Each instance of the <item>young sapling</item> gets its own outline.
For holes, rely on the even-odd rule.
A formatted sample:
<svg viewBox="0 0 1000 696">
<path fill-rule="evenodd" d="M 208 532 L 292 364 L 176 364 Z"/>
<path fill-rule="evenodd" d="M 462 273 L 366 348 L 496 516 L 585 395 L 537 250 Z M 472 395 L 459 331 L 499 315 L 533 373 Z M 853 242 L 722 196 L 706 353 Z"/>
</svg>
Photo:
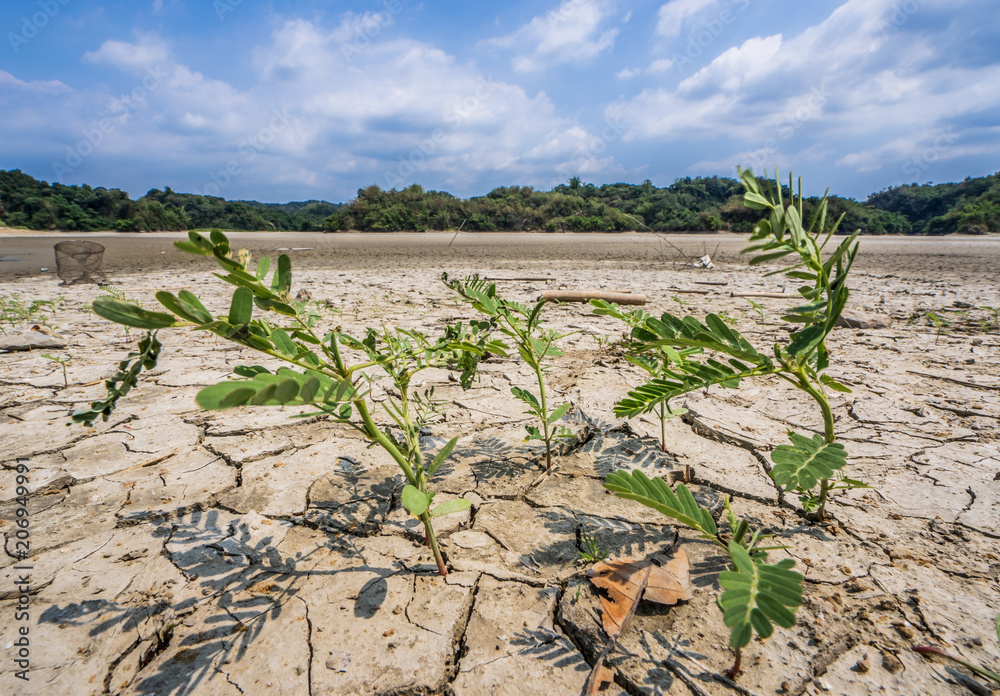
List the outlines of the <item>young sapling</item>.
<svg viewBox="0 0 1000 696">
<path fill-rule="evenodd" d="M 544 374 L 547 370 L 546 359 L 564 354 L 555 342 L 572 334 L 560 334 L 543 326 L 542 311 L 548 300 L 540 299 L 531 307 L 503 299 L 497 293 L 495 285 L 474 276 L 461 280 L 452 280 L 444 273 L 441 280 L 461 298 L 491 319 L 485 325 L 511 339 L 521 357 L 534 373 L 538 387 L 538 395 L 518 387 L 512 387 L 511 393 L 528 407 L 527 414 L 535 416 L 539 425 L 526 425 L 527 440 L 540 440 L 544 442 L 546 468 L 551 468 L 553 441 L 558 438 L 571 438 L 574 434 L 565 426 L 557 427 L 557 423 L 572 407 L 567 402 L 550 410 Z M 507 348 L 502 342 L 497 342 L 505 355 Z"/>
<path fill-rule="evenodd" d="M 754 266 L 793 255 L 798 258 L 789 266 L 768 274 L 783 274 L 790 279 L 802 281 L 797 293 L 805 302 L 786 311 L 781 320 L 798 326 L 785 342 L 776 342 L 769 354 L 758 350 L 717 314 L 707 314 L 704 323 L 690 315 L 682 318 L 667 313 L 645 319 L 641 327 L 653 337 L 635 348 L 635 354 L 670 349 L 698 348 L 710 356 L 700 360 L 698 355 L 679 355 L 665 375 L 652 378 L 616 404 L 615 414 L 628 417 L 651 411 L 677 396 L 716 385 L 735 389 L 743 379 L 775 375 L 807 394 L 819 405 L 823 420 L 823 432 L 810 437 L 789 431 L 790 444 L 776 446 L 771 455 L 774 466 L 770 473 L 779 487 L 797 492 L 806 512 L 822 520 L 831 491 L 868 486 L 839 473 L 846 463 L 847 451 L 836 439 L 835 419 L 827 390 L 850 392 L 848 388 L 824 373 L 831 357 L 825 343 L 848 301 L 849 290 L 846 282 L 858 250 L 857 231 L 824 256 L 824 250 L 839 227 L 840 220 L 830 224 L 827 218 L 827 197 L 822 198 L 807 228 L 804 222 L 804 199 L 800 190 L 787 204 L 776 173 L 774 187 L 765 189 L 750 171 L 740 170 L 747 206 L 769 213 L 756 227 L 744 252 L 758 252 L 749 263 Z"/>
<path fill-rule="evenodd" d="M 151 311 L 123 300 L 115 293 L 98 297 L 92 305 L 96 314 L 124 326 L 147 330 L 137 351 L 121 362 L 118 373 L 107 382 L 108 397 L 74 413 L 72 420 L 89 426 L 99 417 L 107 420 L 120 398 L 137 385 L 139 374 L 156 366 L 161 346 L 156 334 L 163 329 L 177 328 L 207 332 L 286 363 L 275 372 L 260 365 L 235 367 L 237 377 L 202 389 L 195 398 L 201 408 L 212 410 L 246 406 L 307 406 L 319 410 L 299 417 L 317 415 L 359 431 L 369 442 L 382 448 L 398 465 L 406 478 L 401 500 L 407 511 L 423 523 L 426 539 L 441 575 L 448 573 L 433 528 L 433 518 L 469 508 L 469 500 L 457 499 L 434 506 L 429 480 L 449 456 L 458 438 L 452 438 L 432 459 L 421 448 L 420 431 L 443 406 L 429 391 L 422 394 L 411 390 L 412 379 L 422 370 L 434 367 L 462 370 L 462 386 L 469 386 L 485 349 L 495 350 L 476 327 L 457 324 L 447 327 L 443 336 L 433 339 L 419 332 L 393 328 L 369 329 L 361 341 L 336 328 L 322 335 L 315 331 L 319 316 L 306 307 L 290 304 L 291 266 L 288 255 L 280 255 L 270 283 L 265 282 L 272 266 L 267 256 L 251 269 L 249 253 L 240 253 L 236 260 L 223 232 L 213 231 L 210 240 L 192 231 L 187 242 L 175 242 L 175 246 L 188 253 L 214 257 L 225 273 L 215 276 L 235 287 L 227 316 L 213 316 L 197 296 L 183 289 L 176 295 L 166 291 L 156 292 L 156 298 L 167 312 Z M 373 369 L 385 372 L 394 384 L 381 404 L 394 427 L 381 427 L 371 412 L 374 404 L 369 398 Z M 360 361 L 351 362 L 351 353 L 363 356 Z"/>
</svg>

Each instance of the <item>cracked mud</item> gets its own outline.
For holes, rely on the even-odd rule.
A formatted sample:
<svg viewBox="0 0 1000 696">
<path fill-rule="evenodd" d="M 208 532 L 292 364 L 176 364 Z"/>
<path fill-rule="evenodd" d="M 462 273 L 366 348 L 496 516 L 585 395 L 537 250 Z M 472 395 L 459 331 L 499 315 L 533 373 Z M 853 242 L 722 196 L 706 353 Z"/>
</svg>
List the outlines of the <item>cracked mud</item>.
<svg viewBox="0 0 1000 696">
<path fill-rule="evenodd" d="M 392 460 L 344 428 L 315 419 L 291 420 L 292 409 L 201 412 L 192 401 L 197 389 L 225 378 L 235 365 L 261 363 L 259 355 L 200 336 L 165 333 L 159 366 L 106 422 L 90 430 L 65 425 L 69 411 L 103 395 L 102 380 L 128 350 L 123 331 L 84 310 L 99 290 L 77 285 L 70 294 L 50 279 L 2 279 L 0 291 L 47 299 L 70 295 L 51 323 L 68 343 L 68 389 L 59 368 L 34 351 L 0 355 L 0 528 L 6 552 L 0 561 L 0 643 L 9 650 L 17 631 L 14 468 L 30 466 L 31 571 L 31 681 L 16 681 L 5 663 L 0 688 L 4 694 L 312 694 L 579 694 L 604 641 L 598 598 L 577 561 L 582 530 L 616 556 L 643 556 L 681 544 L 690 558 L 695 599 L 672 607 L 642 604 L 608 660 L 619 676 L 609 694 L 987 694 L 965 671 L 912 653 L 914 645 L 938 644 L 984 665 L 1000 665 L 994 623 L 1000 604 L 1000 340 L 997 329 L 940 332 L 919 316 L 957 306 L 1000 306 L 1000 240 L 936 243 L 931 255 L 914 255 L 904 240 L 864 241 L 850 307 L 883 320 L 886 328 L 837 330 L 830 339 L 832 375 L 853 389 L 833 401 L 852 476 L 874 487 L 835 496 L 826 524 L 806 524 L 795 497 L 780 492 L 768 476 L 768 450 L 784 441 L 786 429 L 815 430 L 821 423 L 810 402 L 773 379 L 687 397 L 688 415 L 668 422 L 666 453 L 658 448 L 659 426 L 652 418 L 614 419 L 612 404 L 643 379 L 612 346 L 622 328 L 579 305 L 549 306 L 548 323 L 573 332 L 548 376 L 554 392 L 575 404 L 566 421 L 577 437 L 563 446 L 555 471 L 543 476 L 537 448 L 522 442 L 526 417 L 508 390 L 530 384 L 531 374 L 515 361 L 486 361 L 477 385 L 465 392 L 441 370 L 421 374 L 423 385 L 457 404 L 426 436 L 429 450 L 460 435 L 454 454 L 431 483 L 443 500 L 463 495 L 474 503 L 470 512 L 441 518 L 438 528 L 451 574 L 440 578 L 417 523 L 400 508 L 401 475 Z M 545 289 L 624 288 L 648 294 L 650 312 L 725 313 L 758 346 L 783 332 L 776 318 L 762 324 L 738 291 L 780 291 L 779 282 L 745 266 L 727 245 L 715 271 L 696 270 L 638 249 L 635 239 L 588 257 L 561 255 L 555 240 L 537 257 L 516 246 L 506 252 L 426 248 L 403 270 L 353 249 L 347 257 L 293 257 L 294 285 L 330 302 L 325 320 L 353 332 L 384 322 L 426 330 L 469 315 L 438 280 L 438 273 L 552 277 L 552 281 L 500 282 L 503 293 L 527 301 Z M 717 675 L 731 663 L 727 631 L 714 604 L 726 557 L 654 511 L 605 493 L 603 476 L 624 467 L 657 476 L 688 470 L 696 498 L 717 510 L 728 495 L 739 512 L 772 533 L 807 579 L 798 625 L 747 647 L 737 688 Z M 205 268 L 115 275 L 113 283 L 151 308 L 156 289 L 192 289 L 214 311 L 225 311 L 229 297 Z M 729 283 L 701 295 L 682 293 L 704 280 Z M 761 298 L 773 317 L 787 302 Z"/>
</svg>

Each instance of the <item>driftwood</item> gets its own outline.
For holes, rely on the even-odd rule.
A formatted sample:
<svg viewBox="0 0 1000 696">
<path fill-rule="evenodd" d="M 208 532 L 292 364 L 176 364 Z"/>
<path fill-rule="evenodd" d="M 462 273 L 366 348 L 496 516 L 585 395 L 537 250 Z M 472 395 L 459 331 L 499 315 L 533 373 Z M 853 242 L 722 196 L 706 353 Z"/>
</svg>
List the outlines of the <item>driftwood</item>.
<svg viewBox="0 0 1000 696">
<path fill-rule="evenodd" d="M 707 295 L 713 291 L 701 289 L 690 289 L 670 288 L 669 291 L 670 292 L 681 294 L 686 294 Z"/>
<path fill-rule="evenodd" d="M 562 302 L 587 302 L 592 299 L 600 299 L 622 305 L 646 305 L 646 298 L 645 294 L 637 294 L 617 292 L 610 292 L 599 290 L 567 291 L 546 291 L 542 293 L 542 297 L 547 300 Z"/>
<path fill-rule="evenodd" d="M 694 281 L 693 280 L 694 284 L 716 286 L 727 286 L 729 281 Z"/>
<path fill-rule="evenodd" d="M 774 298 L 779 299 L 788 298 L 794 296 L 790 293 L 746 292 L 733 292 L 729 294 L 731 297 L 740 298 L 752 297 L 763 298 Z"/>
<path fill-rule="evenodd" d="M 549 277 L 494 277 L 488 276 L 483 278 L 485 281 L 509 281 L 532 282 L 550 281 L 555 280 L 555 278 Z"/>
</svg>

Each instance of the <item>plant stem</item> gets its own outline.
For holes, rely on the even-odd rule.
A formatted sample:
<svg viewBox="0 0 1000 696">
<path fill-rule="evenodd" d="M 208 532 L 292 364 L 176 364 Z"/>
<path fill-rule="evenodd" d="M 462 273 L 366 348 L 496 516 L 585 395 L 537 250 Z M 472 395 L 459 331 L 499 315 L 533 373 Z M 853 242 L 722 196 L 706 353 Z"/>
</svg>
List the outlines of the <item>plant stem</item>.
<svg viewBox="0 0 1000 696">
<path fill-rule="evenodd" d="M 540 391 L 541 417 L 543 425 L 544 441 L 546 449 L 546 469 L 551 468 L 551 444 L 550 425 L 548 421 L 547 398 L 544 383 L 544 378 L 541 369 L 541 365 L 536 362 L 534 368 Z"/>
<path fill-rule="evenodd" d="M 660 410 L 659 414 L 660 422 L 661 446 L 661 451 L 666 453 L 666 436 L 667 402 L 665 401 L 660 403 Z"/>
<path fill-rule="evenodd" d="M 446 576 L 448 572 L 443 560 L 432 524 L 432 519 L 429 511 L 426 511 L 419 516 L 425 527 L 425 534 L 428 542 L 433 554 L 438 567 L 439 575 Z"/>
<path fill-rule="evenodd" d="M 800 367 L 797 373 L 800 387 L 810 395 L 820 406 L 824 422 L 824 439 L 826 444 L 831 444 L 837 439 L 834 427 L 834 418 L 829 400 L 823 392 L 812 384 L 805 373 L 804 369 Z M 816 518 L 820 521 L 825 520 L 825 507 L 831 487 L 830 478 L 820 480 L 820 494 L 818 500 L 818 507 L 816 511 Z"/>
<path fill-rule="evenodd" d="M 734 664 L 724 673 L 730 679 L 735 679 L 741 670 L 742 652 L 741 648 L 734 648 L 735 656 Z"/>
</svg>

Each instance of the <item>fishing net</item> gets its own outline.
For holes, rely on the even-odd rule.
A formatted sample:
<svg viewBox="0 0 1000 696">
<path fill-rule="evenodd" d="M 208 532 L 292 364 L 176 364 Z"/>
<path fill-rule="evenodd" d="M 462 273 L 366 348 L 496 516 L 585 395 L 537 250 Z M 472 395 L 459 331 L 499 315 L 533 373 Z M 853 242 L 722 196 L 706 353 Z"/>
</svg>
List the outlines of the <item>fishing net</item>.
<svg viewBox="0 0 1000 696">
<path fill-rule="evenodd" d="M 69 285 L 82 283 L 107 284 L 107 279 L 101 266 L 103 253 L 106 248 L 102 245 L 94 242 L 84 241 L 63 241 L 54 245 L 57 268 L 57 274 L 61 281 L 60 285 Z"/>
</svg>

